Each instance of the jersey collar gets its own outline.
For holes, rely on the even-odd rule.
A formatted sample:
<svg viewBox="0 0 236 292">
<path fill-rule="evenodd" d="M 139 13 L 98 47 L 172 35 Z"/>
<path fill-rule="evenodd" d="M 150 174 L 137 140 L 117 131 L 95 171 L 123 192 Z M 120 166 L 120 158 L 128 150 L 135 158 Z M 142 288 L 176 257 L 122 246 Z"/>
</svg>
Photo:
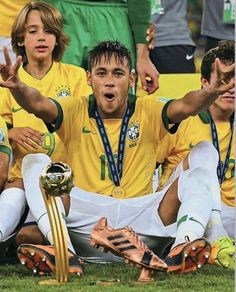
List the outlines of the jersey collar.
<svg viewBox="0 0 236 292">
<path fill-rule="evenodd" d="M 92 93 L 89 97 L 89 105 L 88 109 L 89 117 L 91 118 L 95 118 L 95 114 L 94 113 L 96 105 L 96 99 L 94 95 Z M 128 101 L 130 108 L 130 118 L 133 114 L 135 109 L 135 107 L 137 97 L 135 95 L 131 94 L 129 94 L 128 97 Z"/>
<path fill-rule="evenodd" d="M 206 111 L 208 110 L 204 111 L 198 114 L 200 118 L 204 124 L 210 124 L 210 116 L 208 111 Z M 230 118 L 230 122 L 233 123 L 234 121 L 234 113 L 233 113 Z"/>
</svg>

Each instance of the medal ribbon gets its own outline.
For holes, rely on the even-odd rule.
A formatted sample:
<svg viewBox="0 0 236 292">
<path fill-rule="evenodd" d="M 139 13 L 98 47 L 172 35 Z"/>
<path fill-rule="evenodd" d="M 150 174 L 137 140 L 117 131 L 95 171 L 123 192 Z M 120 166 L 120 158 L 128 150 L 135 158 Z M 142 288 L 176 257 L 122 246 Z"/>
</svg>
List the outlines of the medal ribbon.
<svg viewBox="0 0 236 292">
<path fill-rule="evenodd" d="M 126 135 L 128 127 L 130 116 L 130 111 L 129 106 L 128 104 L 122 121 L 122 122 L 119 139 L 118 150 L 117 164 L 116 166 L 114 158 L 108 137 L 105 129 L 104 124 L 98 111 L 96 107 L 95 112 L 95 117 L 99 132 L 101 137 L 108 162 L 108 166 L 111 174 L 112 180 L 116 186 L 120 186 L 120 180 L 122 176 L 122 170 L 124 154 Z"/>
<path fill-rule="evenodd" d="M 225 176 L 229 163 L 230 154 L 232 145 L 233 131 L 233 126 L 234 120 L 232 117 L 230 120 L 231 130 L 231 134 L 229 143 L 226 156 L 225 161 L 224 163 L 221 163 L 220 150 L 218 138 L 217 129 L 215 124 L 209 112 L 210 120 L 211 132 L 212 136 L 212 140 L 213 144 L 217 151 L 219 155 L 219 162 L 217 168 L 217 174 L 220 185 L 221 184 L 224 182 L 225 178 Z"/>
</svg>

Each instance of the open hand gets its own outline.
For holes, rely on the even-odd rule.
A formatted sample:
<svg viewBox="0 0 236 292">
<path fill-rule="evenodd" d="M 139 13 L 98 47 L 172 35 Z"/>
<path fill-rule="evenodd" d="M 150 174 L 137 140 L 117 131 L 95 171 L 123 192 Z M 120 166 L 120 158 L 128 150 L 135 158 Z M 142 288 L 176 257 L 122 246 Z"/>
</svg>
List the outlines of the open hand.
<svg viewBox="0 0 236 292">
<path fill-rule="evenodd" d="M 220 58 L 216 58 L 214 65 L 216 74 L 214 74 L 212 75 L 212 79 L 210 85 L 210 90 L 218 94 L 222 94 L 228 91 L 233 88 L 234 88 L 235 84 L 235 73 L 234 75 L 235 64 L 227 65 L 221 63 L 219 59 Z"/>
<path fill-rule="evenodd" d="M 35 149 L 39 148 L 42 144 L 43 137 L 44 135 L 43 133 L 33 129 L 29 127 L 15 127 L 9 130 L 9 140 L 21 146 L 26 150 L 29 150 L 33 148 Z"/>
</svg>

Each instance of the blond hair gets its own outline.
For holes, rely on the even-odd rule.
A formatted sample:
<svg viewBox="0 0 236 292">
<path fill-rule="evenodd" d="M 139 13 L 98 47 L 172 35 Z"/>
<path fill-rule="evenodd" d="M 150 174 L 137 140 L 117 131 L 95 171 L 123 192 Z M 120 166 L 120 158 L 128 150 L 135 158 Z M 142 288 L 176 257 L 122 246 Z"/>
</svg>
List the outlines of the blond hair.
<svg viewBox="0 0 236 292">
<path fill-rule="evenodd" d="M 54 61 L 60 61 L 67 46 L 68 42 L 68 38 L 63 31 L 63 22 L 61 13 L 53 6 L 51 4 L 43 2 L 33 2 L 26 4 L 17 16 L 13 24 L 11 34 L 12 41 L 12 45 L 13 49 L 17 56 L 20 55 L 23 57 L 23 60 L 27 60 L 27 58 L 24 46 L 23 47 L 18 44 L 23 43 L 24 39 L 25 27 L 27 17 L 30 11 L 35 10 L 39 11 L 41 20 L 45 27 L 47 29 L 51 31 L 54 36 L 55 34 L 57 44 L 54 49 L 52 55 Z"/>
</svg>

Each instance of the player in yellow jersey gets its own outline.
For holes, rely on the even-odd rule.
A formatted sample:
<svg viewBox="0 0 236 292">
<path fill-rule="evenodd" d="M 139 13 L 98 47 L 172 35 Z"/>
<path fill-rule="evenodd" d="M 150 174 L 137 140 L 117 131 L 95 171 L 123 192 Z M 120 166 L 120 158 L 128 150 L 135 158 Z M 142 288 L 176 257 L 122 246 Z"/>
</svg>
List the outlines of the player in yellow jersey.
<svg viewBox="0 0 236 292">
<path fill-rule="evenodd" d="M 68 38 L 62 30 L 62 17 L 58 10 L 51 5 L 43 2 L 33 2 L 24 6 L 18 15 L 12 27 L 12 44 L 17 56 L 20 55 L 23 57 L 23 63 L 18 72 L 21 79 L 28 85 L 39 89 L 46 96 L 50 96 L 50 98 L 60 100 L 66 97 L 88 95 L 91 90 L 87 84 L 85 71 L 81 68 L 70 64 L 64 64 L 60 62 L 68 41 Z M 21 205 L 25 203 L 24 193 L 21 183 L 21 165 L 23 157 L 29 153 L 44 153 L 49 156 L 54 161 L 62 160 L 66 162 L 67 156 L 67 151 L 57 134 L 53 134 L 49 133 L 44 123 L 17 104 L 9 91 L 3 88 L 1 89 L 0 109 L 0 113 L 7 123 L 10 128 L 9 137 L 13 144 L 14 163 L 11 168 L 10 175 L 10 179 L 4 191 L 10 195 L 14 189 L 14 193 L 18 191 L 22 193 Z M 28 234 L 38 234 L 35 231 L 36 226 L 27 226 L 22 229 L 17 237 L 19 241 L 28 239 Z M 15 214 L 16 219 L 19 214 Z"/>
<path fill-rule="evenodd" d="M 3 80 L 0 85 L 9 89 L 20 106 L 42 118 L 51 131 L 56 131 L 69 150 L 70 159 L 77 186 L 73 188 L 70 194 L 71 205 L 66 221 L 68 228 L 77 235 L 75 243 L 77 248 L 81 243 L 85 248 L 78 249 L 82 256 L 95 256 L 89 249 L 89 237 L 92 229 L 100 217 L 105 216 L 113 228 L 122 228 L 129 224 L 139 235 L 146 237 L 148 246 L 151 246 L 150 236 L 156 238 L 155 245 L 164 243 L 160 236 L 175 237 L 174 245 L 165 260 L 170 271 L 183 272 L 195 271 L 200 266 L 207 262 L 210 246 L 203 236 L 214 205 L 221 199 L 215 170 L 218 160 L 217 152 L 211 144 L 206 142 L 200 144 L 205 150 L 200 153 L 198 145 L 193 148 L 184 163 L 188 169 L 181 174 L 178 180 L 160 192 L 149 194 L 156 161 L 155 156 L 158 144 L 168 131 L 175 132 L 180 122 L 190 116 L 198 113 L 207 107 L 220 95 L 234 87 L 234 65 L 225 66 L 216 58 L 215 65 L 217 73 L 212 82 L 206 88 L 189 92 L 181 99 L 165 103 L 151 98 L 137 99 L 128 95 L 128 88 L 134 84 L 135 76 L 131 71 L 131 58 L 128 49 L 118 42 L 106 41 L 97 45 L 90 53 L 90 70 L 88 74 L 88 82 L 92 87 L 94 95 L 90 95 L 89 98 L 67 98 L 63 100 L 50 100 L 42 95 L 38 90 L 29 87 L 20 80 L 17 73 L 21 60 L 19 56 L 14 66 L 5 48 L 6 65 L 0 65 L 0 72 Z M 28 204 L 40 227 L 45 208 L 40 210 L 39 179 L 41 169 L 51 161 L 49 157 L 43 154 L 30 155 L 23 159 L 22 169 Z M 206 165 L 198 166 L 198 157 L 206 156 L 210 163 Z M 148 268 L 154 256 L 152 253 L 145 256 L 145 247 L 143 246 L 144 255 Z M 23 253 L 26 248 L 23 244 L 19 249 L 19 254 Z M 126 230 L 133 239 L 131 229 Z M 191 252 L 185 256 L 187 250 L 194 252 L 193 258 Z M 120 250 L 118 254 L 123 255 L 124 250 Z M 107 175 L 110 168 L 110 179 Z M 106 227 L 101 226 L 101 232 Z M 206 204 L 203 211 L 202 204 Z"/>
<path fill-rule="evenodd" d="M 178 164 L 190 151 L 197 143 L 204 140 L 213 143 L 219 154 L 219 159 L 218 170 L 217 174 L 221 189 L 221 194 L 222 208 L 221 215 L 223 224 L 229 236 L 234 239 L 235 219 L 234 209 L 235 203 L 235 182 L 234 178 L 235 166 L 235 149 L 234 122 L 235 100 L 235 89 L 231 90 L 218 97 L 214 103 L 209 107 L 207 111 L 202 112 L 198 115 L 188 119 L 181 124 L 176 134 L 167 136 L 163 140 L 158 152 L 157 158 L 159 163 L 162 163 L 162 174 L 160 181 L 159 190 L 163 188 L 165 184 L 173 181 L 178 177 L 181 165 L 175 169 Z M 213 64 L 217 56 L 225 66 L 234 62 L 235 54 L 234 41 L 221 41 L 219 46 L 207 52 L 203 58 L 201 68 L 201 80 L 203 88 L 209 84 L 212 79 L 212 75 L 216 74 L 215 69 Z M 226 256 L 223 265 L 226 266 L 234 267 L 234 262 L 233 258 L 234 250 L 234 242 L 226 237 L 220 243 L 222 249 L 222 243 L 225 251 L 227 246 L 230 254 L 229 260 Z M 218 238 L 216 229 L 213 238 L 211 233 L 209 239 L 213 242 Z"/>
</svg>

